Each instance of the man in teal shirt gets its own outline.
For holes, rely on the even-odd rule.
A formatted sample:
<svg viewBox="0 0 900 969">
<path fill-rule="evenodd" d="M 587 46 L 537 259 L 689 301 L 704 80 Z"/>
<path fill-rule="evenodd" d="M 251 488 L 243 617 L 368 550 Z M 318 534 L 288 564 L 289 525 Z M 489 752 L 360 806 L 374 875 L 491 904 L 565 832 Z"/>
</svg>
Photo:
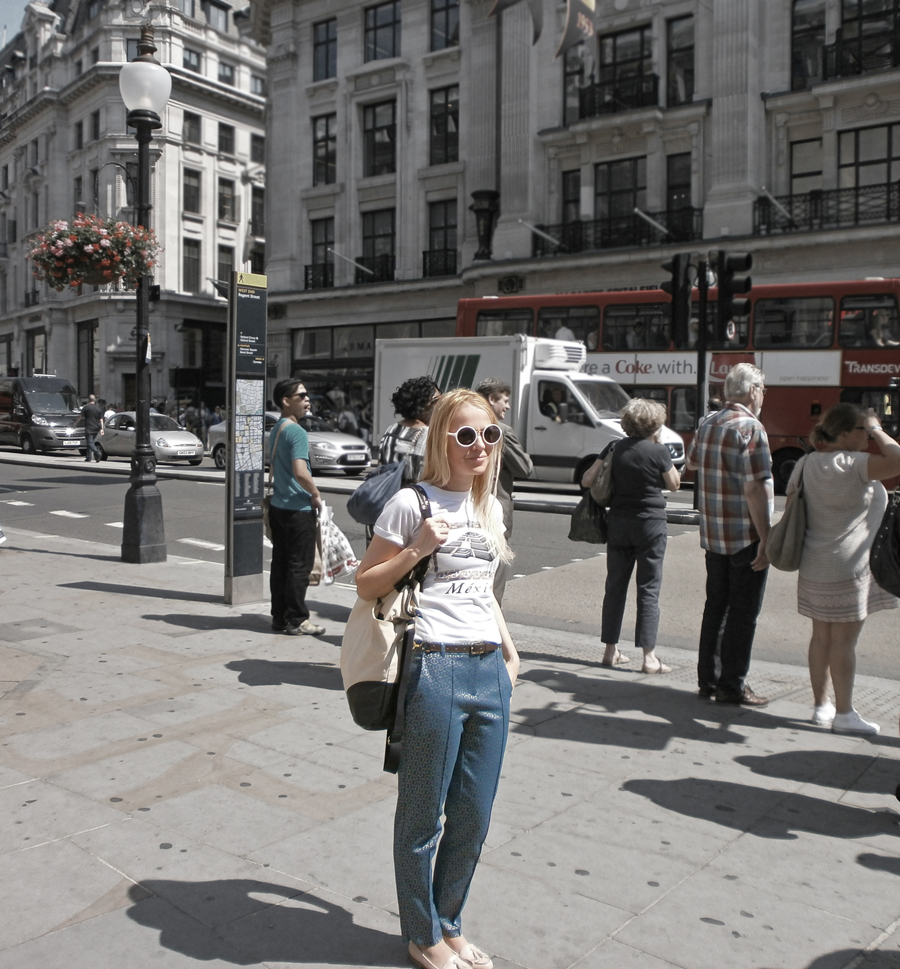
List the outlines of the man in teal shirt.
<svg viewBox="0 0 900 969">
<path fill-rule="evenodd" d="M 317 514 L 322 504 L 320 494 L 310 474 L 308 435 L 298 422 L 310 409 L 309 396 L 301 379 L 287 378 L 277 384 L 273 392 L 274 404 L 281 409 L 281 418 L 270 433 L 270 451 L 273 470 L 274 489 L 269 513 L 273 545 L 270 576 L 272 627 L 275 632 L 290 635 L 323 635 L 325 628 L 312 623 L 306 601 L 310 572 L 314 564 Z"/>
</svg>

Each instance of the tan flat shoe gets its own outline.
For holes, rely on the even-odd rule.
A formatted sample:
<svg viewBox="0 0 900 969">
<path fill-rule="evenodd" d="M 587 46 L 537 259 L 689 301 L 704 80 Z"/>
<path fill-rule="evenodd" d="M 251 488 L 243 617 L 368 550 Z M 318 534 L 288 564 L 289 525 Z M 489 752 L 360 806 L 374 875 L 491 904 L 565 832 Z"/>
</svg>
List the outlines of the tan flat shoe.
<svg viewBox="0 0 900 969">
<path fill-rule="evenodd" d="M 493 969 L 494 964 L 489 956 L 469 942 L 458 954 L 473 969 Z"/>
<path fill-rule="evenodd" d="M 439 966 L 426 956 L 422 950 L 411 941 L 408 946 L 408 957 L 411 963 L 421 969 L 471 969 L 471 964 L 461 958 L 458 954 L 454 953 L 442 966 Z"/>
</svg>

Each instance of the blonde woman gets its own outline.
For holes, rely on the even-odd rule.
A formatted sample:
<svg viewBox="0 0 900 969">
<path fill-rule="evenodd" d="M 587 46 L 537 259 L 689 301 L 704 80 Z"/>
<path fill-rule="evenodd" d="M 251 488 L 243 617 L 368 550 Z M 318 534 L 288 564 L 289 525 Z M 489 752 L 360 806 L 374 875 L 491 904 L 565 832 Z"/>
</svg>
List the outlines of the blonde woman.
<svg viewBox="0 0 900 969">
<path fill-rule="evenodd" d="M 659 621 L 658 603 L 667 538 L 666 502 L 661 490 L 678 491 L 680 476 L 666 447 L 659 442 L 659 432 L 665 421 L 665 408 L 656 401 L 638 398 L 630 401 L 620 413 L 623 429 L 628 437 L 615 443 L 612 468 L 613 494 L 608 517 L 607 576 L 603 603 L 601 636 L 606 649 L 601 664 L 610 668 L 630 662 L 618 647 L 628 589 L 633 571 L 637 566 L 637 614 L 634 643 L 643 651 L 642 672 L 650 674 L 672 672 L 655 653 Z M 601 458 L 583 476 L 582 487 L 588 487 L 598 472 Z"/>
<path fill-rule="evenodd" d="M 367 600 L 384 595 L 424 557 L 432 561 L 420 592 L 406 708 L 404 747 L 398 774 L 398 797 L 394 833 L 394 861 L 401 927 L 411 960 L 423 969 L 492 969 L 492 959 L 462 936 L 461 914 L 488 828 L 508 732 L 510 698 L 520 661 L 493 593 L 493 580 L 499 561 L 509 559 L 500 504 L 491 492 L 501 458 L 502 432 L 487 401 L 470 390 L 454 390 L 437 400 L 431 417 L 421 485 L 431 505 L 432 517 L 423 521 L 416 496 L 405 488 L 388 502 L 374 529 L 375 534 L 356 575 L 359 594 Z"/>
</svg>

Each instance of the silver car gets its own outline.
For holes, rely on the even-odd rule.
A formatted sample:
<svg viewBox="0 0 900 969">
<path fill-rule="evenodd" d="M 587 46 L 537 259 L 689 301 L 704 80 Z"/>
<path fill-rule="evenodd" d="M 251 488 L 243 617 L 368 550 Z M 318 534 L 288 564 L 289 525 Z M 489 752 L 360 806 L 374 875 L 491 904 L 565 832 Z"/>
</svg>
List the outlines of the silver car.
<svg viewBox="0 0 900 969">
<path fill-rule="evenodd" d="M 371 458 L 368 446 L 362 439 L 339 431 L 328 422 L 308 414 L 299 423 L 308 431 L 311 470 L 315 472 L 326 471 L 340 471 L 348 475 L 358 474 L 368 468 Z M 224 469 L 227 463 L 226 440 L 226 422 L 210 426 L 208 433 L 208 447 L 217 468 Z M 270 459 L 269 446 L 269 433 L 280 418 L 280 413 L 270 411 L 265 414 L 265 462 L 268 467 Z"/>
<path fill-rule="evenodd" d="M 201 464 L 204 454 L 203 444 L 194 434 L 186 430 L 173 419 L 162 414 L 150 413 L 150 443 L 159 462 L 187 461 L 192 467 Z M 136 414 L 132 412 L 123 412 L 117 414 L 105 423 L 104 434 L 94 439 L 103 460 L 109 455 L 130 456 L 135 448 L 136 428 Z"/>
</svg>

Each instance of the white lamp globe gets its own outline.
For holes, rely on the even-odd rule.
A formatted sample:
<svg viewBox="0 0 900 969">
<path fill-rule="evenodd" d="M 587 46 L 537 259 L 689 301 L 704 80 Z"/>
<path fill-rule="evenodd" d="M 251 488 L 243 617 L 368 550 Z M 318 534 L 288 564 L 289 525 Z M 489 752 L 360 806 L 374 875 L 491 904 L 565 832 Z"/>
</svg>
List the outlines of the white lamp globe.
<svg viewBox="0 0 900 969">
<path fill-rule="evenodd" d="M 154 61 L 143 61 L 135 60 L 127 63 L 121 68 L 119 78 L 120 93 L 128 111 L 150 111 L 161 117 L 171 93 L 172 83 L 171 76 L 167 70 Z"/>
</svg>

